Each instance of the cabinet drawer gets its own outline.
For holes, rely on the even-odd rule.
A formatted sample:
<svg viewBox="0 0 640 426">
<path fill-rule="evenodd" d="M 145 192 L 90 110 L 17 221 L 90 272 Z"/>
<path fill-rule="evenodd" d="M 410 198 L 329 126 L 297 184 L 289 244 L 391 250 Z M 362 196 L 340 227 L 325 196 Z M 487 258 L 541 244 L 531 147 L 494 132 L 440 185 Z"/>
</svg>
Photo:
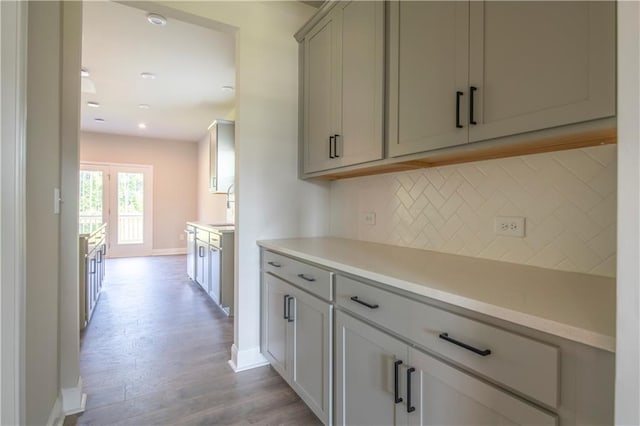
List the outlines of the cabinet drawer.
<svg viewBox="0 0 640 426">
<path fill-rule="evenodd" d="M 336 277 L 336 304 L 364 317 L 424 347 L 474 371 L 490 380 L 500 383 L 552 407 L 558 407 L 559 371 L 559 348 L 456 314 L 341 276 Z"/>
<path fill-rule="evenodd" d="M 220 241 L 221 239 L 219 234 L 212 232 L 209 235 L 209 244 L 218 247 L 220 247 Z"/>
<path fill-rule="evenodd" d="M 196 228 L 195 233 L 196 231 L 196 239 L 197 239 L 204 242 L 208 244 L 209 242 L 209 231 L 204 230 L 199 228 Z"/>
<path fill-rule="evenodd" d="M 331 281 L 331 272 L 269 251 L 263 251 L 262 262 L 263 271 L 269 272 L 286 280 L 326 300 L 332 300 L 333 295 Z"/>
</svg>

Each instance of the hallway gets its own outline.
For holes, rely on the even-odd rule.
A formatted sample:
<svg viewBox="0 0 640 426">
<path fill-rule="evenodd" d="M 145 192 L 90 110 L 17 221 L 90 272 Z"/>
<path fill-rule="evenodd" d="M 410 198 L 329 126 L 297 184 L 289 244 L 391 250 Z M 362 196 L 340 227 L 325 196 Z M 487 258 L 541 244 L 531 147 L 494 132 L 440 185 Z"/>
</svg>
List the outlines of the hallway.
<svg viewBox="0 0 640 426">
<path fill-rule="evenodd" d="M 81 373 L 87 398 L 86 412 L 66 418 L 64 425 L 96 425 L 125 424 L 131 425 L 290 424 L 321 424 L 292 390 L 270 366 L 234 373 L 227 363 L 233 338 L 233 323 L 186 274 L 185 256 L 160 256 L 139 258 L 108 259 L 105 284 L 93 317 L 81 340 Z"/>
</svg>

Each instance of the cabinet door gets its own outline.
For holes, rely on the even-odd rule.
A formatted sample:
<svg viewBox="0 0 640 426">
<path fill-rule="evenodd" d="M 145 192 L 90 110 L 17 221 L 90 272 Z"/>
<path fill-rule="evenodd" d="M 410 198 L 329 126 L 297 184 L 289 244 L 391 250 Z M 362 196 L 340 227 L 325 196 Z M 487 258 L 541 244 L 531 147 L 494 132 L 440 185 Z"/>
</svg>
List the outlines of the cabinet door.
<svg viewBox="0 0 640 426">
<path fill-rule="evenodd" d="M 331 345 L 331 331 L 332 327 L 331 314 L 331 307 L 328 303 L 295 288 L 292 293 L 294 297 L 290 318 L 292 327 L 292 358 L 291 385 L 317 416 L 326 424 L 330 423 L 331 387 L 330 379 L 331 375 L 331 365 L 330 358 L 333 352 Z"/>
<path fill-rule="evenodd" d="M 198 240 L 196 240 L 196 250 L 195 257 L 196 255 L 195 265 L 196 263 L 195 272 L 195 280 L 199 285 L 203 286 L 204 278 L 204 256 L 207 254 L 205 244 Z"/>
<path fill-rule="evenodd" d="M 468 97 L 468 35 L 469 3 L 456 1 L 389 2 L 390 20 L 389 118 L 389 155 L 393 157 L 462 144 L 468 141 L 467 113 Z"/>
<path fill-rule="evenodd" d="M 210 272 L 209 279 L 210 286 L 209 287 L 209 292 L 210 296 L 216 304 L 221 304 L 221 255 L 219 250 L 212 246 L 210 246 L 209 253 Z"/>
<path fill-rule="evenodd" d="M 202 246 L 204 247 L 203 252 L 204 256 L 202 257 L 203 269 L 201 286 L 207 294 L 210 292 L 210 264 L 209 247 L 206 243 Z"/>
<path fill-rule="evenodd" d="M 481 425 L 557 425 L 557 417 L 504 392 L 413 348 L 409 348 L 409 365 L 416 369 L 411 375 L 411 405 L 416 409 L 407 416 L 410 425 L 436 425 L 440 426 Z"/>
<path fill-rule="evenodd" d="M 333 104 L 336 87 L 334 70 L 336 66 L 334 53 L 336 40 L 334 16 L 331 14 L 326 17 L 305 37 L 304 44 L 304 154 L 304 172 L 308 173 L 326 169 L 332 167 L 332 159 L 329 150 L 330 136 L 334 134 L 333 126 L 336 111 Z"/>
<path fill-rule="evenodd" d="M 385 425 L 406 424 L 407 419 L 404 401 L 396 404 L 394 399 L 395 369 L 394 362 L 402 360 L 406 366 L 407 348 L 405 344 L 346 314 L 336 310 L 335 340 L 336 344 L 336 413 L 335 420 L 337 425 Z M 399 382 L 399 391 L 402 387 L 402 382 Z M 403 369 L 399 368 L 399 375 Z"/>
<path fill-rule="evenodd" d="M 383 158 L 383 105 L 384 83 L 384 2 L 351 1 L 338 4 L 335 10 L 339 34 L 337 48 L 337 67 L 336 72 L 339 97 L 336 104 L 337 121 L 334 132 L 338 135 L 334 145 L 338 166 L 345 166 Z"/>
<path fill-rule="evenodd" d="M 476 141 L 589 120 L 615 115 L 615 2 L 583 1 L 516 1 L 510 2 L 490 1 L 486 2 L 471 2 L 470 27 L 470 85 L 477 87 L 474 99 L 477 125 L 470 126 L 469 141 Z"/>
<path fill-rule="evenodd" d="M 279 374 L 288 380 L 290 368 L 287 354 L 289 345 L 287 333 L 288 327 L 287 313 L 292 302 L 287 302 L 291 296 L 290 287 L 287 283 L 269 274 L 263 274 L 262 289 L 262 353 L 268 359 Z"/>
</svg>

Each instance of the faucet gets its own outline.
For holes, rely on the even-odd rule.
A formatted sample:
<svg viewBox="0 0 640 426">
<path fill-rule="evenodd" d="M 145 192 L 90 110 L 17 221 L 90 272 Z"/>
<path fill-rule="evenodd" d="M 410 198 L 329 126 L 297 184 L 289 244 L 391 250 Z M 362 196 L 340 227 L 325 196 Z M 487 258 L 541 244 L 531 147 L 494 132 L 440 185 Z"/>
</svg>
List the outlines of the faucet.
<svg viewBox="0 0 640 426">
<path fill-rule="evenodd" d="M 227 209 L 231 208 L 230 205 L 231 202 L 235 202 L 235 200 L 233 201 L 231 201 L 232 188 L 234 187 L 234 184 L 231 184 L 228 188 L 227 193 L 226 191 L 227 201 Z"/>
</svg>

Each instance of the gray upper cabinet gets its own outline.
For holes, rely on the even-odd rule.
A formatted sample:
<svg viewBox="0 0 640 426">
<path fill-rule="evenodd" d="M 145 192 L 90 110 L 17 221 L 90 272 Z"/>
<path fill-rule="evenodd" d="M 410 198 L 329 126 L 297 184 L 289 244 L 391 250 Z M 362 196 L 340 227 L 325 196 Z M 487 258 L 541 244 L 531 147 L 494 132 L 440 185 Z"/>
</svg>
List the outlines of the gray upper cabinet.
<svg viewBox="0 0 640 426">
<path fill-rule="evenodd" d="M 384 57 L 384 2 L 340 2 L 307 33 L 302 41 L 303 51 L 303 102 L 302 135 L 303 173 L 309 173 L 366 162 L 383 158 L 383 131 Z"/>
<path fill-rule="evenodd" d="M 393 2 L 389 3 L 390 23 L 389 115 L 389 155 L 395 156 L 468 143 L 468 134 L 466 124 L 467 104 L 468 60 L 469 2 L 417 2 Z M 459 128 L 456 122 L 456 107 L 458 103 L 458 110 Z"/>
<path fill-rule="evenodd" d="M 477 88 L 474 96 L 476 125 L 469 125 L 469 138 L 470 142 L 601 118 L 615 115 L 615 2 L 583 1 L 529 2 L 472 2 L 470 6 L 470 85 Z"/>
<path fill-rule="evenodd" d="M 209 130 L 209 154 L 210 158 L 209 181 L 209 191 L 215 193 L 228 193 L 233 185 L 235 176 L 235 124 L 233 121 L 217 120 L 216 119 Z"/>
<path fill-rule="evenodd" d="M 615 2 L 529 2 L 390 2 L 389 7 L 390 18 L 389 119 L 389 155 L 393 157 L 576 123 L 615 115 Z"/>
</svg>

